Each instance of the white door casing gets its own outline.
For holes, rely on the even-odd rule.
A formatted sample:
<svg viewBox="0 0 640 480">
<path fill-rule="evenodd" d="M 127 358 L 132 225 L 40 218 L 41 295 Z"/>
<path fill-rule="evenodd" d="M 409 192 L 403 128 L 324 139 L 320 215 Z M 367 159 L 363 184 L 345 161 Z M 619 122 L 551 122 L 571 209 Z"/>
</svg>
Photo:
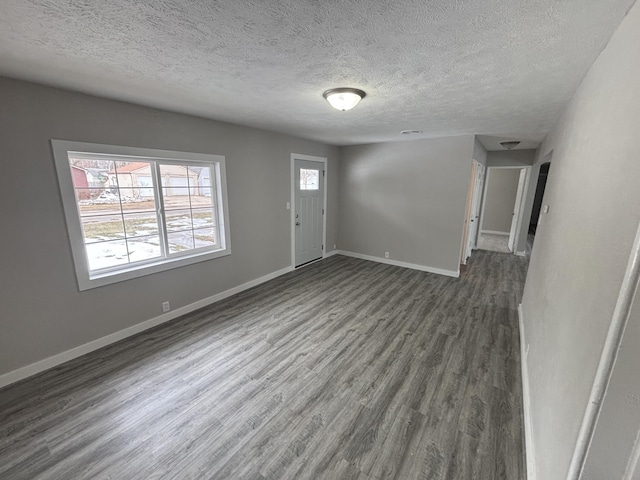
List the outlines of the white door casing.
<svg viewBox="0 0 640 480">
<path fill-rule="evenodd" d="M 492 170 L 512 169 L 516 169 L 520 170 L 519 182 L 514 205 L 514 215 L 513 213 L 508 245 L 512 252 L 516 246 L 516 241 L 520 234 L 523 221 L 524 205 L 527 196 L 528 186 L 531 170 L 530 166 L 490 166 L 486 168 L 486 175 L 483 180 L 484 190 L 482 197 L 482 202 L 480 208 L 480 219 L 478 228 L 480 235 L 483 231 L 483 227 L 488 190 Z M 515 231 L 513 230 L 514 224 L 515 219 Z"/>
<path fill-rule="evenodd" d="M 467 250 L 467 258 L 472 255 L 472 250 L 477 247 L 477 237 L 479 225 L 480 207 L 480 200 L 483 192 L 485 172 L 485 166 L 474 160 L 476 163 L 475 178 L 471 208 L 470 223 Z"/>
<path fill-rule="evenodd" d="M 465 220 L 465 232 L 463 238 L 463 243 L 461 263 L 466 265 L 468 258 L 472 255 L 472 251 L 477 248 L 477 241 L 480 211 L 481 199 L 483 191 L 485 172 L 485 166 L 478 162 L 474 159 L 472 165 L 472 174 L 470 180 L 470 185 L 467 209 Z"/>
<path fill-rule="evenodd" d="M 527 170 L 523 167 L 520 171 L 514 207 L 514 211 L 512 215 L 512 219 L 509 238 L 508 247 L 511 252 L 515 252 L 515 240 L 517 236 L 521 210 Z"/>
<path fill-rule="evenodd" d="M 292 252 L 293 267 L 297 267 L 323 257 L 324 253 L 326 223 L 325 219 L 326 185 L 325 179 L 326 171 L 326 158 L 292 154 Z"/>
</svg>

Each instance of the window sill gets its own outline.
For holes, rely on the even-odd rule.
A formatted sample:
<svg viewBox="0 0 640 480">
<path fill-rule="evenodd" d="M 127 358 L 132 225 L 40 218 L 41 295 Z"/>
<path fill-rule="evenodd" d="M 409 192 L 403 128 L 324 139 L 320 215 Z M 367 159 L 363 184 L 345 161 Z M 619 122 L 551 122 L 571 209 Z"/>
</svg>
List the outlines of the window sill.
<svg viewBox="0 0 640 480">
<path fill-rule="evenodd" d="M 211 251 L 201 252 L 169 259 L 162 259 L 154 263 L 148 263 L 119 270 L 115 272 L 99 273 L 88 275 L 84 278 L 78 278 L 79 291 L 83 291 L 136 278 L 173 269 L 226 256 L 231 254 L 230 248 Z"/>
</svg>

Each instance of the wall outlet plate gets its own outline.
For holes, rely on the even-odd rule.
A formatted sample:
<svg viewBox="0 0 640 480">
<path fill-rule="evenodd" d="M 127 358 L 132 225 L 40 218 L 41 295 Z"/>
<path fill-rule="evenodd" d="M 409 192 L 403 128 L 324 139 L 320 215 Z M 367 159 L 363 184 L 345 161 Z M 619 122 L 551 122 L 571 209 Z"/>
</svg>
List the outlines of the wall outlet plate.
<svg viewBox="0 0 640 480">
<path fill-rule="evenodd" d="M 385 252 L 384 254 L 384 258 L 388 259 L 389 257 L 389 252 Z"/>
<path fill-rule="evenodd" d="M 171 310 L 169 301 L 165 301 L 163 302 L 162 303 L 162 311 L 165 313 Z"/>
</svg>

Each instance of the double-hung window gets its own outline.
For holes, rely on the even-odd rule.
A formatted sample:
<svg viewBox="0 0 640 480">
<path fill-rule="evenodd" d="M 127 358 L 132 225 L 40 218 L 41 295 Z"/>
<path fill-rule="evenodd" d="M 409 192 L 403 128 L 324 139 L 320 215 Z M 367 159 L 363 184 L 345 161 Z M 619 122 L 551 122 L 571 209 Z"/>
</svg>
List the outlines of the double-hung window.
<svg viewBox="0 0 640 480">
<path fill-rule="evenodd" d="M 51 140 L 79 287 L 83 290 L 230 254 L 230 246 L 224 156 L 200 154 Z"/>
</svg>

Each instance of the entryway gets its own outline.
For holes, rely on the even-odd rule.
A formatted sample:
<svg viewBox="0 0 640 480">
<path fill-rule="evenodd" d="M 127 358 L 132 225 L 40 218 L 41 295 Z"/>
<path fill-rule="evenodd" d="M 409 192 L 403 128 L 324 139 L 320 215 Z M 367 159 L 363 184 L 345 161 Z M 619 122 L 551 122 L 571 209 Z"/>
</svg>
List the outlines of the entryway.
<svg viewBox="0 0 640 480">
<path fill-rule="evenodd" d="M 550 168 L 551 157 L 553 152 L 546 155 L 540 168 L 530 219 L 528 228 L 527 243 L 527 251 L 530 253 L 532 249 L 535 235 L 537 230 L 543 203 L 544 194 Z"/>
<path fill-rule="evenodd" d="M 477 245 L 478 249 L 525 255 L 525 245 L 518 251 L 518 243 L 522 226 L 523 216 L 523 206 L 526 195 L 527 183 L 531 167 L 488 167 L 486 185 L 484 193 L 480 226 L 480 232 Z"/>
<path fill-rule="evenodd" d="M 292 263 L 296 268 L 319 259 L 323 258 L 325 249 L 325 233 L 326 229 L 325 212 L 326 186 L 325 179 L 327 162 L 327 158 L 304 155 L 292 154 L 291 158 L 292 166 Z"/>
<path fill-rule="evenodd" d="M 466 265 L 469 258 L 472 254 L 472 251 L 477 248 L 478 230 L 482 192 L 484 187 L 485 175 L 485 166 L 474 159 L 472 163 L 471 179 L 469 189 L 467 201 L 461 260 L 461 264 Z"/>
</svg>

